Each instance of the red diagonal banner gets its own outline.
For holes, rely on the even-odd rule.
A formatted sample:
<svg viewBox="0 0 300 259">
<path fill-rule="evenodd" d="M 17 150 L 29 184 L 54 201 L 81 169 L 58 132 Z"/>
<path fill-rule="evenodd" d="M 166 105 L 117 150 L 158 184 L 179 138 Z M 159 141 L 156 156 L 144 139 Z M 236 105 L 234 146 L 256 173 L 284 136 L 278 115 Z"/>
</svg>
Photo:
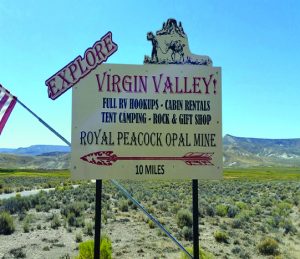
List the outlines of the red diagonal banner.
<svg viewBox="0 0 300 259">
<path fill-rule="evenodd" d="M 82 160 L 86 162 L 100 166 L 111 166 L 116 162 L 121 160 L 125 161 L 134 160 L 154 160 L 159 161 L 163 160 L 174 161 L 182 161 L 191 166 L 204 166 L 213 165 L 211 161 L 214 153 L 206 153 L 192 152 L 188 153 L 181 157 L 140 157 L 122 156 L 118 156 L 111 151 L 98 151 L 96 152 L 90 153 L 81 157 Z"/>
<path fill-rule="evenodd" d="M 81 79 L 85 77 L 98 66 L 107 60 L 111 55 L 117 51 L 118 45 L 113 41 L 111 32 L 108 32 L 98 41 L 95 42 L 93 46 L 87 49 L 82 57 L 79 55 L 72 61 L 67 65 L 51 77 L 47 79 L 45 83 L 48 88 L 48 97 L 54 100 L 80 81 Z"/>
</svg>

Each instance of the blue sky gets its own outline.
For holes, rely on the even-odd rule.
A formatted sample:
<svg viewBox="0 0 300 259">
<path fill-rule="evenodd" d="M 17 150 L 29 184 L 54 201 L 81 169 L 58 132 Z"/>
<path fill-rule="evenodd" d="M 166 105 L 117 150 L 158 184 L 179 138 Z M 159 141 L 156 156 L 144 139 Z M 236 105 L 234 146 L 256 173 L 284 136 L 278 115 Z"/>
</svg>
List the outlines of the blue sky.
<svg viewBox="0 0 300 259">
<path fill-rule="evenodd" d="M 118 51 L 109 58 L 108 63 L 135 64 L 142 64 L 144 55 L 151 55 L 151 43 L 146 40 L 146 32 L 159 30 L 164 22 L 171 17 L 181 21 L 188 36 L 191 51 L 196 54 L 210 55 L 215 66 L 222 66 L 223 112 L 223 135 L 230 134 L 237 136 L 267 138 L 300 138 L 300 89 L 299 78 L 300 56 L 300 1 L 294 0 L 278 1 L 270 0 L 232 1 L 228 0 L 190 1 L 75 1 L 66 1 L 0 0 L 0 82 L 23 102 L 70 141 L 71 131 L 71 90 L 54 101 L 48 98 L 44 81 L 76 57 L 83 54 L 85 50 L 106 33 L 112 31 L 114 40 L 119 46 Z M 25 110 L 17 104 L 0 137 L 0 147 L 22 147 L 37 144 L 64 144 Z"/>
</svg>

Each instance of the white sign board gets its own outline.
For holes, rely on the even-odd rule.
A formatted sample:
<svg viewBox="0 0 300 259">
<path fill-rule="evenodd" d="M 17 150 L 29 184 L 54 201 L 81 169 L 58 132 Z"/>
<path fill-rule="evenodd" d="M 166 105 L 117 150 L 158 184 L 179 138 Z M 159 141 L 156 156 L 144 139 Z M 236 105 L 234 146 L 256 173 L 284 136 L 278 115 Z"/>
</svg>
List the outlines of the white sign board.
<svg viewBox="0 0 300 259">
<path fill-rule="evenodd" d="M 221 68 L 195 65 L 130 65 L 102 64 L 73 87 L 72 114 L 72 141 L 71 170 L 73 179 L 192 179 L 220 179 L 222 175 L 222 146 L 221 85 Z"/>
</svg>

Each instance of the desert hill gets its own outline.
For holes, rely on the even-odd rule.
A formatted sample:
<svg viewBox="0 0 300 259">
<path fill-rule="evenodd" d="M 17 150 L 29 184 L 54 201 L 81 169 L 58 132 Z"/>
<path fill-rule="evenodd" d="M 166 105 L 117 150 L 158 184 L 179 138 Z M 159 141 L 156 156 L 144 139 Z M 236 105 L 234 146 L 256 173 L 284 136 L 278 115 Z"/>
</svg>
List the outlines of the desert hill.
<svg viewBox="0 0 300 259">
<path fill-rule="evenodd" d="M 300 167 L 300 139 L 267 139 L 253 138 L 237 137 L 230 135 L 225 135 L 223 139 L 223 155 L 224 167 L 252 167 L 259 166 L 264 167 L 268 166 L 283 167 Z M 69 168 L 70 162 L 70 147 L 66 146 L 42 145 L 37 145 L 24 148 L 10 149 L 0 148 L 0 168 L 8 168 L 53 169 L 64 169 Z"/>
</svg>

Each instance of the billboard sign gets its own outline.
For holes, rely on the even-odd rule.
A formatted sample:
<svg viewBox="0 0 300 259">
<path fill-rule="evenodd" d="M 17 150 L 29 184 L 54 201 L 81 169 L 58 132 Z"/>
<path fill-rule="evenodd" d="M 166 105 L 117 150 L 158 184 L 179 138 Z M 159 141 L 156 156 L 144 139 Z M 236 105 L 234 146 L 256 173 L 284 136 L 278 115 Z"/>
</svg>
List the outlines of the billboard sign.
<svg viewBox="0 0 300 259">
<path fill-rule="evenodd" d="M 222 175 L 222 144 L 221 85 L 221 68 L 217 67 L 186 64 L 155 64 L 133 65 L 103 64 L 95 69 L 86 77 L 75 85 L 72 90 L 72 144 L 71 167 L 73 179 L 199 179 L 220 179 Z"/>
</svg>

